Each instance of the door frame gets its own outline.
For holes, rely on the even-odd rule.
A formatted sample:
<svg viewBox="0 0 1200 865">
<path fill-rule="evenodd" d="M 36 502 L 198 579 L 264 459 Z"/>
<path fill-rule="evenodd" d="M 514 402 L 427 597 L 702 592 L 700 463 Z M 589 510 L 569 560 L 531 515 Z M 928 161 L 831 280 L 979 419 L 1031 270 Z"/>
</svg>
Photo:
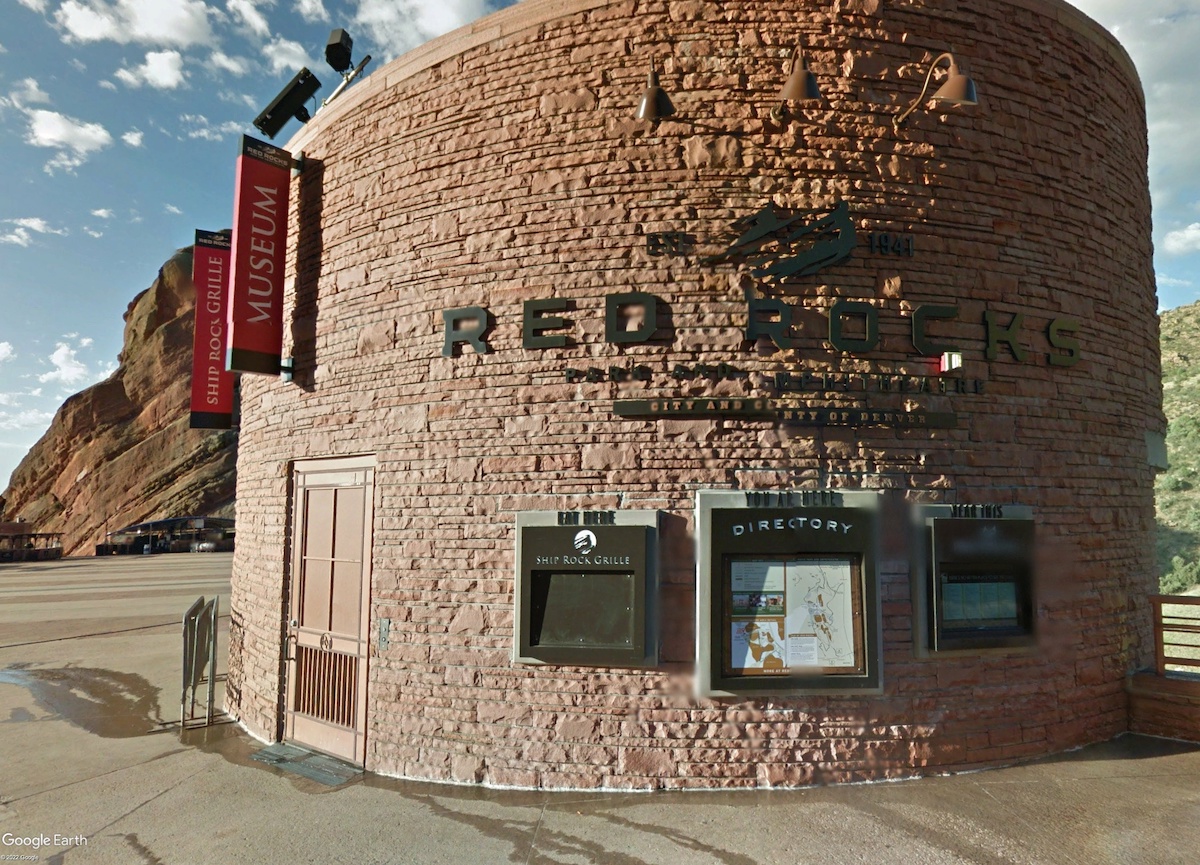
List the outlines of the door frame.
<svg viewBox="0 0 1200 865">
<path fill-rule="evenodd" d="M 298 460 L 291 464 L 292 495 L 291 499 L 289 572 L 285 582 L 286 595 L 283 610 L 282 683 L 282 739 L 322 751 L 360 766 L 365 765 L 370 645 L 373 529 L 376 457 L 372 455 L 357 456 Z M 360 625 L 357 639 L 299 626 L 300 581 L 303 575 L 306 508 L 305 496 L 312 489 L 336 489 L 340 487 L 362 487 L 364 492 L 361 561 Z M 358 660 L 355 688 L 354 726 L 350 729 L 293 710 L 299 646 L 356 656 Z"/>
</svg>

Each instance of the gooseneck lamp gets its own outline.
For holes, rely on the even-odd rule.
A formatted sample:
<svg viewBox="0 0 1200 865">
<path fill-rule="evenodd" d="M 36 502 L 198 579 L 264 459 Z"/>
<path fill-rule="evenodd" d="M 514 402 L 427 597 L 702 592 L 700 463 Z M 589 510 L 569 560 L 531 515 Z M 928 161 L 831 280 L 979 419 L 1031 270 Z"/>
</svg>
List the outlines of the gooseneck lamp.
<svg viewBox="0 0 1200 865">
<path fill-rule="evenodd" d="M 789 102 L 812 102 L 821 100 L 821 94 L 815 77 L 808 67 L 808 63 L 799 44 L 792 54 L 789 77 L 779 94 L 780 104 L 771 110 L 770 116 L 775 123 L 782 124 L 789 113 Z"/>
<path fill-rule="evenodd" d="M 676 113 L 674 107 L 665 91 L 660 87 L 658 73 L 652 59 L 651 68 L 647 80 L 647 85 L 643 93 L 635 115 L 637 120 L 646 120 L 652 123 Z"/>
<path fill-rule="evenodd" d="M 940 104 L 973 106 L 978 104 L 975 84 L 969 77 L 960 72 L 957 63 L 951 53 L 947 52 L 940 55 L 931 63 L 920 95 L 902 112 L 893 119 L 894 130 L 899 130 L 908 118 L 924 100 L 934 71 L 942 60 L 949 60 L 948 78 L 932 96 L 931 100 Z"/>
</svg>

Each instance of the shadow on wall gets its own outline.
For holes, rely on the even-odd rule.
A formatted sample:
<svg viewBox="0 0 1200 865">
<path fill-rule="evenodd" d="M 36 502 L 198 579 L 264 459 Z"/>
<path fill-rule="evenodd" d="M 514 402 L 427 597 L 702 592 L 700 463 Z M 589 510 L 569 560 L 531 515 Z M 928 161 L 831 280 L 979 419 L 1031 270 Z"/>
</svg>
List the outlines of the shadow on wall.
<svg viewBox="0 0 1200 865">
<path fill-rule="evenodd" d="M 322 269 L 323 244 L 322 227 L 324 162 L 306 157 L 300 179 L 297 207 L 298 231 L 296 254 L 297 274 L 292 324 L 293 381 L 307 392 L 312 392 L 314 385 L 316 342 L 316 325 L 318 316 L 319 286 Z"/>
</svg>

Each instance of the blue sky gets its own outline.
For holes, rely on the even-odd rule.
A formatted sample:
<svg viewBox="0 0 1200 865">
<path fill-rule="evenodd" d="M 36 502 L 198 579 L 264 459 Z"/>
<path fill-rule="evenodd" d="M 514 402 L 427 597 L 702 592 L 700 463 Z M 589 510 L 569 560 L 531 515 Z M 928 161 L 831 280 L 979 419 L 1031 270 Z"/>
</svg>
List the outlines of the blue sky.
<svg viewBox="0 0 1200 865">
<path fill-rule="evenodd" d="M 123 333 L 122 313 L 135 294 L 148 286 L 173 249 L 192 243 L 194 228 L 214 230 L 230 226 L 234 162 L 240 133 L 260 136 L 249 124 L 299 67 L 307 65 L 324 84 L 317 98 L 327 97 L 340 79 L 322 60 L 329 29 L 344 26 L 354 38 L 354 60 L 372 53 L 368 74 L 411 48 L 508 3 L 500 0 L 0 0 L 0 299 L 0 489 L 66 397 L 108 375 L 115 367 Z M 1200 40 L 1200 5 L 1194 0 L 1081 0 L 1075 5 L 1117 34 L 1139 68 L 1148 99 L 1156 254 L 1161 307 L 1168 308 L 1200 300 L 1200 83 L 1194 55 Z M 275 140 L 281 145 L 298 127 L 293 121 Z"/>
</svg>

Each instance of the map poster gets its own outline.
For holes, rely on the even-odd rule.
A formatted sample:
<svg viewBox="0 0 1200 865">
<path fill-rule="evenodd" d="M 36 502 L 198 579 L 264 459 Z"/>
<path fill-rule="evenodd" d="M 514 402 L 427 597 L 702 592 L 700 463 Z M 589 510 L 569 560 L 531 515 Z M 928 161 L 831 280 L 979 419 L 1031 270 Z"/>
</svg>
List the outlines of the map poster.
<svg viewBox="0 0 1200 865">
<path fill-rule="evenodd" d="M 781 674 L 787 671 L 786 645 L 782 636 L 783 622 L 779 619 L 760 619 L 746 621 L 734 621 L 731 625 L 731 647 L 732 665 L 744 671 L 756 671 L 766 674 L 777 673 Z"/>
<path fill-rule="evenodd" d="M 851 557 L 824 556 L 806 558 L 790 557 L 730 560 L 725 599 L 726 642 L 725 675 L 770 676 L 805 671 L 831 674 L 861 672 L 865 666 L 862 626 L 862 599 L 856 563 Z"/>
<path fill-rule="evenodd" d="M 795 644 L 796 650 L 792 666 L 818 667 L 827 672 L 853 671 L 859 668 L 859 640 L 856 630 L 854 572 L 851 560 L 845 556 L 788 561 L 785 566 L 787 606 L 785 623 L 789 649 Z"/>
</svg>

